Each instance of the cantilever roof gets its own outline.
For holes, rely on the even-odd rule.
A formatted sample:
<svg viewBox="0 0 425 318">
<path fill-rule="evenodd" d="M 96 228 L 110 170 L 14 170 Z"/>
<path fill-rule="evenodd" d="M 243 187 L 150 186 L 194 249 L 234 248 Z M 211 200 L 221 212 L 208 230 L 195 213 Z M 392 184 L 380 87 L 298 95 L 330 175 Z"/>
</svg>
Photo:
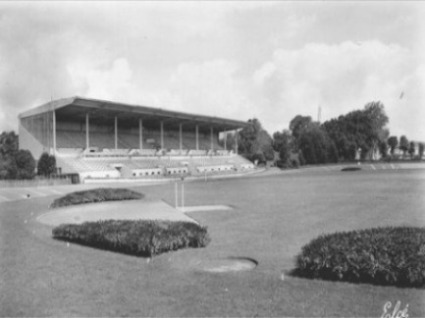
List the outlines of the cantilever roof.
<svg viewBox="0 0 425 318">
<path fill-rule="evenodd" d="M 107 120 L 116 116 L 121 120 L 129 122 L 136 122 L 140 117 L 144 122 L 155 122 L 164 121 L 167 126 L 176 126 L 180 123 L 187 125 L 213 126 L 221 130 L 231 130 L 245 127 L 251 125 L 247 122 L 210 116 L 180 112 L 144 106 L 126 104 L 117 102 L 93 99 L 78 97 L 74 97 L 56 100 L 26 111 L 20 114 L 18 118 L 25 118 L 45 113 L 54 110 L 56 111 L 56 118 L 60 119 L 77 120 L 84 120 L 86 112 L 90 114 L 90 120 Z"/>
</svg>

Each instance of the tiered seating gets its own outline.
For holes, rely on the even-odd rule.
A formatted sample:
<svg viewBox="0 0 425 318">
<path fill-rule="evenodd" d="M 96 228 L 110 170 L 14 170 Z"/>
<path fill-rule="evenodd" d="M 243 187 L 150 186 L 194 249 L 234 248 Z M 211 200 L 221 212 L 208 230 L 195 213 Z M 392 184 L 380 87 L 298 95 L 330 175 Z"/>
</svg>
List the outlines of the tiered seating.
<svg viewBox="0 0 425 318">
<path fill-rule="evenodd" d="M 189 150 L 188 155 L 193 156 L 205 156 L 207 152 L 208 151 L 203 150 Z"/>
<path fill-rule="evenodd" d="M 219 172 L 234 171 L 235 169 L 236 168 L 232 165 L 210 165 L 206 166 L 199 166 L 196 168 L 199 173 L 212 172 Z"/>
<path fill-rule="evenodd" d="M 189 169 L 190 168 L 181 166 L 182 167 L 174 167 L 166 168 L 166 171 L 167 175 L 187 175 L 189 173 Z"/>
<path fill-rule="evenodd" d="M 102 148 L 111 148 L 111 149 L 115 147 L 115 137 L 113 133 L 99 132 L 90 132 L 89 137 L 90 146 L 92 146 Z"/>
<path fill-rule="evenodd" d="M 188 152 L 188 150 L 181 149 L 183 150 L 177 149 L 171 149 L 168 153 L 167 151 L 167 155 L 174 156 L 186 156 Z"/>
<path fill-rule="evenodd" d="M 159 176 L 163 175 L 163 170 L 160 168 L 154 168 L 150 169 L 136 169 L 132 170 L 132 177 L 144 177 L 151 176 L 149 177 L 155 176 Z"/>
<path fill-rule="evenodd" d="M 129 149 L 134 148 L 138 148 L 139 146 L 139 135 L 133 134 L 132 134 L 129 132 L 119 132 L 118 137 L 118 147 L 121 148 L 125 148 Z"/>
<path fill-rule="evenodd" d="M 157 151 L 154 149 L 132 149 L 129 153 L 130 156 L 135 156 L 133 157 L 140 156 L 155 156 Z"/>
<path fill-rule="evenodd" d="M 216 151 L 216 154 L 222 156 L 227 156 L 229 155 L 229 151 L 227 150 L 222 150 L 220 149 Z"/>
<path fill-rule="evenodd" d="M 81 148 L 58 148 L 57 150 L 57 154 L 60 156 L 73 156 L 73 157 L 77 156 L 82 153 L 83 149 Z"/>
<path fill-rule="evenodd" d="M 80 148 L 84 147 L 86 142 L 85 135 L 84 133 L 75 131 L 71 131 L 57 130 L 56 135 L 56 144 L 58 148 Z"/>
<path fill-rule="evenodd" d="M 92 153 L 88 152 L 84 157 L 72 157 L 66 158 L 60 157 L 67 163 L 61 166 L 64 173 L 80 173 L 81 177 L 100 178 L 140 178 L 153 177 L 189 175 L 193 175 L 233 173 L 237 171 L 244 171 L 256 168 L 253 164 L 241 157 L 236 155 L 206 156 L 131 156 L 126 149 L 117 149 L 119 150 L 99 151 Z M 114 154 L 117 156 L 107 155 L 109 154 Z"/>
<path fill-rule="evenodd" d="M 134 163 L 140 169 L 150 169 L 157 168 L 162 165 L 160 160 L 156 157 L 151 157 L 153 158 L 147 157 L 135 157 L 131 159 L 132 163 Z"/>
</svg>

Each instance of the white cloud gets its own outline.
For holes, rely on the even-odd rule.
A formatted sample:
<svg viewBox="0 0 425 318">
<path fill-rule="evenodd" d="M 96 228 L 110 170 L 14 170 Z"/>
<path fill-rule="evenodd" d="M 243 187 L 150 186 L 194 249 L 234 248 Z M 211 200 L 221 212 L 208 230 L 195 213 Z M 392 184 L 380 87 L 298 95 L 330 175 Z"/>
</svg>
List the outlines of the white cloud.
<svg viewBox="0 0 425 318">
<path fill-rule="evenodd" d="M 268 102 L 269 114 L 264 120 L 270 123 L 271 131 L 287 128 L 287 123 L 296 115 L 301 113 L 316 118 L 318 106 L 322 107 L 322 120 L 331 118 L 355 109 L 362 108 L 368 101 L 381 100 L 386 106 L 387 112 L 390 116 L 390 121 L 399 115 L 399 111 L 397 107 L 397 99 L 402 91 L 407 90 L 407 82 L 412 81 L 411 74 L 415 72 L 416 63 L 415 56 L 408 50 L 397 45 L 388 45 L 375 41 L 356 43 L 347 41 L 343 43 L 332 45 L 310 43 L 296 50 L 280 49 L 275 51 L 272 60 L 268 61 L 253 75 L 253 79 L 257 84 L 261 82 L 262 95 L 272 97 Z M 418 107 L 412 104 L 412 109 Z M 410 102 L 419 102 L 417 99 Z"/>
<path fill-rule="evenodd" d="M 380 3 L 355 3 L 289 2 L 120 2 L 20 3 L 0 3 L 0 126 L 4 129 L 17 129 L 17 113 L 55 98 L 78 95 L 246 120 L 256 115 L 270 133 L 287 127 L 289 120 L 300 113 L 316 116 L 318 104 L 322 106 L 323 120 L 361 107 L 370 100 L 383 100 L 390 118 L 391 131 L 403 132 L 408 136 L 423 134 L 415 138 L 425 140 L 425 134 L 417 116 L 410 114 L 421 114 L 423 100 L 423 70 L 417 67 L 424 64 L 423 53 L 425 48 L 423 14 L 423 5 L 415 3 L 385 5 L 385 11 Z M 402 90 L 406 92 L 404 99 L 398 99 Z"/>
<path fill-rule="evenodd" d="M 175 106 L 181 110 L 223 117 L 237 118 L 246 113 L 242 118 L 249 118 L 249 112 L 253 106 L 246 93 L 246 85 L 243 79 L 237 78 L 238 64 L 225 60 L 213 60 L 201 63 L 186 63 L 179 65 L 170 78 L 169 85 L 169 92 L 175 102 Z"/>
</svg>

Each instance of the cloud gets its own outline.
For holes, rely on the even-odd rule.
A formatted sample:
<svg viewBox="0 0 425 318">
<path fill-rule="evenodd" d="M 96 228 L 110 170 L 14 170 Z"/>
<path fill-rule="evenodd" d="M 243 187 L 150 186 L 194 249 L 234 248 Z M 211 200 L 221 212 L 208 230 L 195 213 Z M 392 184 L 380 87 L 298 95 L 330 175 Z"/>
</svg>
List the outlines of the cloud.
<svg viewBox="0 0 425 318">
<path fill-rule="evenodd" d="M 172 97 L 175 106 L 181 110 L 222 117 L 228 117 L 238 119 L 242 113 L 246 114 L 244 117 L 248 118 L 250 110 L 253 106 L 246 93 L 246 85 L 244 79 L 238 78 L 237 74 L 239 69 L 237 63 L 221 59 L 217 59 L 200 63 L 186 63 L 179 65 L 175 71 L 171 76 L 168 84 L 169 92 Z"/>
<path fill-rule="evenodd" d="M 274 52 L 272 59 L 268 61 L 253 74 L 253 80 L 264 98 L 271 115 L 265 119 L 273 129 L 279 129 L 288 128 L 282 123 L 287 123 L 296 115 L 300 113 L 317 118 L 317 111 L 320 104 L 322 111 L 323 119 L 328 119 L 348 112 L 354 109 L 360 109 L 369 101 L 380 100 L 386 105 L 386 109 L 391 119 L 399 116 L 400 111 L 397 105 L 400 92 L 409 90 L 409 83 L 418 81 L 417 77 L 411 75 L 417 73 L 417 63 L 415 55 L 409 50 L 398 45 L 392 44 L 385 44 L 378 41 L 369 41 L 357 43 L 346 41 L 339 44 L 330 45 L 318 43 L 310 43 L 299 49 L 279 49 Z M 410 102 L 419 102 L 420 95 Z M 411 104 L 412 110 L 417 106 Z"/>
<path fill-rule="evenodd" d="M 0 3 L 0 126 L 4 129 L 17 129 L 17 113 L 53 99 L 77 95 L 245 120 L 256 116 L 270 133 L 286 128 L 293 117 L 300 113 L 316 117 L 318 105 L 322 106 L 322 118 L 327 119 L 364 106 L 367 102 L 377 99 L 385 103 L 392 131 L 410 136 L 422 134 L 417 139 L 425 139 L 425 133 L 416 115 L 422 113 L 423 93 L 424 37 L 424 23 L 420 24 L 423 11 L 421 4 L 368 4 L 301 2 L 248 2 L 117 2 L 88 2 Z M 405 97 L 400 101 L 400 92 L 405 91 Z"/>
</svg>

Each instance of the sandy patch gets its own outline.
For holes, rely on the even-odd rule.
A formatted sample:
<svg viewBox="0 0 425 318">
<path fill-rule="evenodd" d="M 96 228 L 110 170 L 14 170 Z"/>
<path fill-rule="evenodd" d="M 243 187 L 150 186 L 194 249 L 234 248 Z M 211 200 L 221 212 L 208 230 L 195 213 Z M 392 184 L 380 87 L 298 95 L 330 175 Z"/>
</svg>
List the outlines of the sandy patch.
<svg viewBox="0 0 425 318">
<path fill-rule="evenodd" d="M 174 208 L 162 201 L 132 200 L 120 201 L 113 202 L 95 203 L 59 208 L 52 210 L 37 217 L 37 221 L 51 226 L 55 226 L 66 223 L 79 224 L 86 222 L 92 222 L 102 220 L 155 220 L 178 221 L 196 222 L 195 220 L 187 216 L 179 210 Z"/>
</svg>

